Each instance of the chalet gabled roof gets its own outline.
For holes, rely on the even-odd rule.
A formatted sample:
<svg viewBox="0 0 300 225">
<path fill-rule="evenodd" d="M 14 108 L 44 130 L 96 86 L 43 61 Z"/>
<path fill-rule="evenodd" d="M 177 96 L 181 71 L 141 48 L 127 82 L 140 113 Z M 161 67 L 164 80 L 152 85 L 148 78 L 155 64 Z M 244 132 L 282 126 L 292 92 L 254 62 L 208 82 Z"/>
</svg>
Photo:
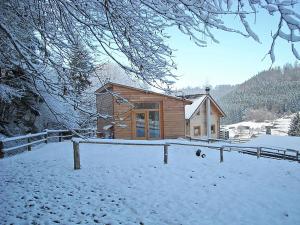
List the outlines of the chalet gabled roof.
<svg viewBox="0 0 300 225">
<path fill-rule="evenodd" d="M 143 89 L 129 86 L 121 84 L 110 82 L 108 82 L 101 87 L 95 91 L 95 94 L 99 93 L 110 87 L 115 86 L 117 86 L 125 88 L 142 92 L 148 94 L 152 94 L 166 97 L 171 98 L 177 100 L 183 101 L 187 104 L 191 104 L 194 103 L 190 100 L 180 97 L 173 96 L 160 93 Z"/>
<path fill-rule="evenodd" d="M 192 104 L 190 105 L 186 105 L 185 108 L 185 119 L 190 119 L 195 112 L 200 106 L 206 97 L 206 95 L 202 95 L 202 96 L 195 99 L 194 100 Z"/>
<path fill-rule="evenodd" d="M 196 112 L 204 102 L 205 102 L 206 98 L 210 98 L 211 102 L 212 103 L 214 104 L 222 116 L 223 118 L 225 115 L 225 113 L 224 112 L 212 97 L 208 94 L 202 94 L 204 95 L 199 95 L 201 96 L 197 98 L 192 100 L 194 102 L 190 105 L 186 105 L 185 108 L 185 119 L 190 119 Z"/>
</svg>

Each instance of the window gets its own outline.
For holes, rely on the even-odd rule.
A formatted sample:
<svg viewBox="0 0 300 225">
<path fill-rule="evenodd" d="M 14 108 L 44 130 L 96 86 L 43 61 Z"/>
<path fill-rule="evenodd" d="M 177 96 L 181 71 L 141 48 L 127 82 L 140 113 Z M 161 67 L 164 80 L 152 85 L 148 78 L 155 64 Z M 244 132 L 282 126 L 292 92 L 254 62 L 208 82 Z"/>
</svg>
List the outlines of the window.
<svg viewBox="0 0 300 225">
<path fill-rule="evenodd" d="M 136 109 L 159 109 L 159 103 L 147 102 L 143 102 L 141 103 L 134 103 L 135 110 Z"/>
<path fill-rule="evenodd" d="M 146 114 L 144 113 L 136 113 L 136 137 L 144 137 L 146 136 L 145 123 L 146 122 L 145 118 Z"/>
<path fill-rule="evenodd" d="M 216 125 L 211 125 L 211 133 L 214 134 L 216 133 L 215 126 Z"/>
<path fill-rule="evenodd" d="M 194 129 L 194 136 L 200 136 L 201 135 L 201 131 L 200 126 L 195 126 Z"/>
<path fill-rule="evenodd" d="M 159 111 L 149 111 L 148 116 L 149 117 L 148 122 L 148 128 L 149 138 L 159 138 L 160 136 L 160 126 L 159 115 Z"/>
</svg>

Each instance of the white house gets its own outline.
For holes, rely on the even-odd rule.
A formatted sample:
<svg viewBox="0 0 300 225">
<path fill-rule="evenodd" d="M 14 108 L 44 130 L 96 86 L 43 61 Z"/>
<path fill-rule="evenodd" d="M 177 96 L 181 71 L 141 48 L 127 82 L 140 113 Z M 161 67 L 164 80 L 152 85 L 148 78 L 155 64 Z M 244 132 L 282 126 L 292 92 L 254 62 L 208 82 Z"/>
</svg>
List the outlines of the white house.
<svg viewBox="0 0 300 225">
<path fill-rule="evenodd" d="M 216 102 L 209 93 L 210 89 L 206 87 L 206 94 L 188 95 L 184 97 L 194 102 L 190 105 L 186 105 L 185 108 L 186 130 L 186 136 L 194 138 L 206 137 L 207 138 L 219 138 L 220 128 L 220 118 L 225 116 L 225 114 L 218 104 Z"/>
</svg>

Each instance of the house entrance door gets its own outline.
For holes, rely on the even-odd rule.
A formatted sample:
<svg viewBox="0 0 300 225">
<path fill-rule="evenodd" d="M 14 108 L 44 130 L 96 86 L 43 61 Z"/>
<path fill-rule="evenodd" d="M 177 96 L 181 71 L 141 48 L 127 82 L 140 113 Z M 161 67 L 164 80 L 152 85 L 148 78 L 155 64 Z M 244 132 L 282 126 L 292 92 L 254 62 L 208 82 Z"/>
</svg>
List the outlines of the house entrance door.
<svg viewBox="0 0 300 225">
<path fill-rule="evenodd" d="M 160 122 L 160 117 L 159 110 L 148 110 L 144 109 L 146 110 L 135 110 L 133 113 L 133 135 L 134 139 L 159 139 L 161 138 L 161 134 L 160 127 L 161 127 Z"/>
</svg>

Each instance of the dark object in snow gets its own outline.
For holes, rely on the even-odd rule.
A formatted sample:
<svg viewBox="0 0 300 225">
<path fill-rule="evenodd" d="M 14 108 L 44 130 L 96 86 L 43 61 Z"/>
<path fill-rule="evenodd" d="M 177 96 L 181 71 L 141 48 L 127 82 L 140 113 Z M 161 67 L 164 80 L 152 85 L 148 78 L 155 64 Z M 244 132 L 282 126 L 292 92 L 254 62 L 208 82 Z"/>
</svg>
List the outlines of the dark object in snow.
<svg viewBox="0 0 300 225">
<path fill-rule="evenodd" d="M 201 151 L 199 148 L 196 152 L 196 156 L 199 157 L 201 156 L 201 158 L 205 158 L 207 156 L 204 154 L 201 155 Z"/>
</svg>

